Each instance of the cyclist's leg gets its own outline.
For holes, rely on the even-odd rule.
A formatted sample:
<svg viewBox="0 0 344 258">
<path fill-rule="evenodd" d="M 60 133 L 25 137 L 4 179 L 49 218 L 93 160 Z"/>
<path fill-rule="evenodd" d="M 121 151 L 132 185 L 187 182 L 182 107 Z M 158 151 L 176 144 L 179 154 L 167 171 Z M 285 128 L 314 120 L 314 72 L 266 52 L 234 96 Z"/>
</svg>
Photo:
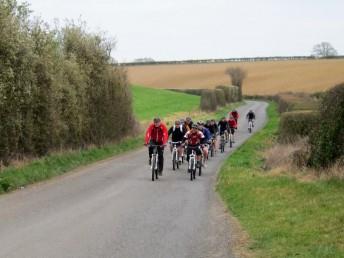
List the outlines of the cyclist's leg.
<svg viewBox="0 0 344 258">
<path fill-rule="evenodd" d="M 151 146 L 148 148 L 149 160 L 149 165 L 151 165 L 151 162 L 153 151 L 154 148 Z"/>
<path fill-rule="evenodd" d="M 189 162 L 189 158 L 192 151 L 191 148 L 187 148 L 187 157 L 186 158 L 187 162 Z"/>
<path fill-rule="evenodd" d="M 179 161 L 181 161 L 183 152 L 183 146 L 181 145 L 180 144 L 177 150 L 178 152 Z"/>
<path fill-rule="evenodd" d="M 202 150 L 199 146 L 199 148 L 196 148 L 195 152 L 196 150 L 196 155 L 197 161 L 201 161 L 202 155 Z"/>
<path fill-rule="evenodd" d="M 209 153 L 208 148 L 207 146 L 204 146 L 203 150 L 203 154 L 205 158 L 205 161 L 208 157 L 208 151 Z"/>
<path fill-rule="evenodd" d="M 158 152 L 159 158 L 158 162 L 159 168 L 159 172 L 162 172 L 163 171 L 164 159 L 164 148 L 162 147 L 158 147 Z"/>
</svg>

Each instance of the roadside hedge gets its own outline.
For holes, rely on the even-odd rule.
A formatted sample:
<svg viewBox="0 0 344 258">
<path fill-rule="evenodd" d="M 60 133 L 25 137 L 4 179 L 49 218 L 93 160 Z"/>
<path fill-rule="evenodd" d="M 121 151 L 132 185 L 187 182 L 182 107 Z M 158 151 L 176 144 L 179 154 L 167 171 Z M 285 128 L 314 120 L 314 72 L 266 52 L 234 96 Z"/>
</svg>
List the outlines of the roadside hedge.
<svg viewBox="0 0 344 258">
<path fill-rule="evenodd" d="M 292 112 L 286 112 L 281 115 L 280 123 L 279 128 L 279 139 L 278 137 L 279 142 L 288 143 L 293 142 L 301 137 L 306 137 L 310 135 L 317 127 L 319 123 L 319 113 L 315 111 L 294 111 Z"/>
<path fill-rule="evenodd" d="M 324 96 L 320 108 L 320 121 L 318 129 L 310 136 L 311 152 L 311 156 L 309 161 L 310 165 L 319 168 L 325 168 L 332 165 L 344 157 L 344 82 L 327 91 Z"/>
<path fill-rule="evenodd" d="M 133 119 L 132 110 L 132 98 L 125 71 L 117 65 L 112 66 L 113 61 L 110 53 L 114 44 L 102 34 L 87 32 L 84 24 L 69 23 L 63 27 L 51 29 L 41 20 L 29 18 L 30 11 L 26 4 L 20 4 L 14 0 L 0 0 L 0 165 L 8 165 L 11 160 L 45 155 L 52 151 L 83 148 L 89 145 L 101 145 L 107 142 L 117 141 L 130 132 Z"/>
<path fill-rule="evenodd" d="M 203 90 L 201 97 L 201 102 L 200 104 L 201 110 L 208 111 L 215 111 L 217 108 L 217 102 L 216 95 L 214 90 Z"/>
</svg>

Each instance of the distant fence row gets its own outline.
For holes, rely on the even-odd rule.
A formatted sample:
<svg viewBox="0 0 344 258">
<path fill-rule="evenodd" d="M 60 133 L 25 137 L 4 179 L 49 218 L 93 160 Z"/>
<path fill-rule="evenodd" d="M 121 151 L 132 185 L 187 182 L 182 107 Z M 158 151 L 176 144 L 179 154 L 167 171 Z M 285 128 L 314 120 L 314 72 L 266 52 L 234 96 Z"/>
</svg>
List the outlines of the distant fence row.
<svg viewBox="0 0 344 258">
<path fill-rule="evenodd" d="M 118 65 L 127 66 L 150 65 L 173 64 L 196 64 L 213 63 L 217 63 L 240 62 L 247 62 L 270 61 L 277 61 L 300 60 L 309 60 L 322 59 L 312 56 L 275 56 L 271 57 L 257 57 L 237 58 L 215 59 L 208 59 L 192 60 L 170 61 L 157 61 L 141 62 L 137 62 L 121 63 Z M 344 59 L 344 58 L 343 54 L 342 56 L 337 56 L 329 58 L 331 59 Z"/>
</svg>

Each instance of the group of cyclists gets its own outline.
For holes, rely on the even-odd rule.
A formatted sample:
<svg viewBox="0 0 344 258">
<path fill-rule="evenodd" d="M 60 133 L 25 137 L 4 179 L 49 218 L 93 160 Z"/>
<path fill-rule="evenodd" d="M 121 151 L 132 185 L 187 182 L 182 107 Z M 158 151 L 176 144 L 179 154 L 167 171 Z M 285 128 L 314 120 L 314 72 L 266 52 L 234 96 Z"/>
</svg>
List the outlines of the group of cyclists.
<svg viewBox="0 0 344 258">
<path fill-rule="evenodd" d="M 192 151 L 196 153 L 197 166 L 206 166 L 205 162 L 208 158 L 210 149 L 214 152 L 220 147 L 216 140 L 218 135 L 234 134 L 238 127 L 239 112 L 236 109 L 228 113 L 228 118 L 224 117 L 218 122 L 214 119 L 206 121 L 207 122 L 200 121 L 195 124 L 189 116 L 185 119 L 176 120 L 169 130 L 160 118 L 154 118 L 153 122 L 148 128 L 145 135 L 145 144 L 149 149 L 149 165 L 152 165 L 152 156 L 154 148 L 157 148 L 158 160 L 158 172 L 161 176 L 162 174 L 164 163 L 164 150 L 169 140 L 177 147 L 178 157 L 177 163 L 181 164 L 184 157 L 184 152 L 186 155 L 186 160 L 189 161 L 189 158 Z M 255 119 L 255 114 L 251 109 L 246 116 L 247 120 L 252 124 Z M 172 152 L 172 144 L 170 144 L 170 149 Z"/>
</svg>

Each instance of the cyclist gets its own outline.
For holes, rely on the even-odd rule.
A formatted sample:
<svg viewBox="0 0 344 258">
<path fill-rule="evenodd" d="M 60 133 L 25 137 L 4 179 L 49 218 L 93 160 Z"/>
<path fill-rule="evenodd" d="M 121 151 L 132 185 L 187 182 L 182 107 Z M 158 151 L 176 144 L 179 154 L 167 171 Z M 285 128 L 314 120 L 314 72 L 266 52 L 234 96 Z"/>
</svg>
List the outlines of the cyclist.
<svg viewBox="0 0 344 258">
<path fill-rule="evenodd" d="M 218 127 L 215 120 L 213 118 L 212 120 L 208 120 L 205 126 L 210 132 L 212 137 L 216 136 L 216 135 L 218 131 Z"/>
<path fill-rule="evenodd" d="M 193 122 L 191 118 L 190 117 L 186 117 L 184 124 L 185 129 L 188 131 L 190 131 L 192 128 Z"/>
<path fill-rule="evenodd" d="M 184 135 L 185 135 L 187 131 L 186 130 L 183 126 L 179 120 L 176 120 L 174 125 L 169 129 L 168 134 L 169 136 L 172 135 L 171 139 L 173 143 L 174 142 L 181 142 L 178 144 L 177 144 L 179 160 L 178 160 L 181 164 L 183 152 L 183 146 L 181 143 L 182 142 L 184 141 Z M 171 144 L 171 152 L 173 146 Z"/>
<path fill-rule="evenodd" d="M 231 112 L 230 112 L 229 116 L 231 116 L 232 115 L 234 119 L 235 119 L 237 124 L 238 124 L 239 114 L 237 110 L 235 109 Z"/>
<path fill-rule="evenodd" d="M 228 121 L 229 129 L 232 135 L 234 136 L 234 133 L 237 128 L 237 123 L 234 117 L 232 116 L 234 115 L 231 115 Z"/>
<path fill-rule="evenodd" d="M 218 124 L 218 127 L 220 135 L 221 137 L 224 133 L 225 134 L 226 140 L 227 143 L 229 141 L 227 140 L 228 136 L 229 126 L 228 122 L 225 117 L 222 117 Z"/>
<path fill-rule="evenodd" d="M 256 117 L 254 112 L 252 111 L 254 110 L 249 110 L 249 111 L 246 116 L 246 117 L 249 123 L 251 121 L 252 123 L 253 128 L 254 126 L 254 121 Z"/>
<path fill-rule="evenodd" d="M 187 150 L 187 161 L 189 161 L 189 157 L 193 149 L 196 153 L 197 163 L 199 164 L 200 159 L 201 161 L 202 152 L 200 148 L 200 145 L 205 137 L 202 132 L 199 131 L 196 124 L 193 124 L 191 130 L 186 133 L 184 137 L 184 139 L 186 142 L 188 147 Z"/>
<path fill-rule="evenodd" d="M 157 147 L 159 160 L 158 161 L 159 170 L 159 174 L 162 175 L 164 159 L 163 155 L 164 151 L 164 148 L 168 140 L 168 132 L 165 124 L 162 123 L 160 118 L 154 118 L 153 122 L 148 128 L 145 135 L 145 145 L 150 147 L 149 148 L 149 165 L 151 165 L 151 158 L 153 153 L 154 147 L 149 145 L 160 145 Z"/>
<path fill-rule="evenodd" d="M 199 131 L 203 133 L 204 137 L 204 138 L 201 143 L 202 143 L 201 147 L 202 147 L 204 158 L 204 160 L 206 160 L 208 159 L 209 145 L 211 142 L 211 134 L 209 130 L 205 127 L 203 122 L 198 122 L 198 127 Z M 205 165 L 204 163 L 203 165 Z"/>
</svg>

